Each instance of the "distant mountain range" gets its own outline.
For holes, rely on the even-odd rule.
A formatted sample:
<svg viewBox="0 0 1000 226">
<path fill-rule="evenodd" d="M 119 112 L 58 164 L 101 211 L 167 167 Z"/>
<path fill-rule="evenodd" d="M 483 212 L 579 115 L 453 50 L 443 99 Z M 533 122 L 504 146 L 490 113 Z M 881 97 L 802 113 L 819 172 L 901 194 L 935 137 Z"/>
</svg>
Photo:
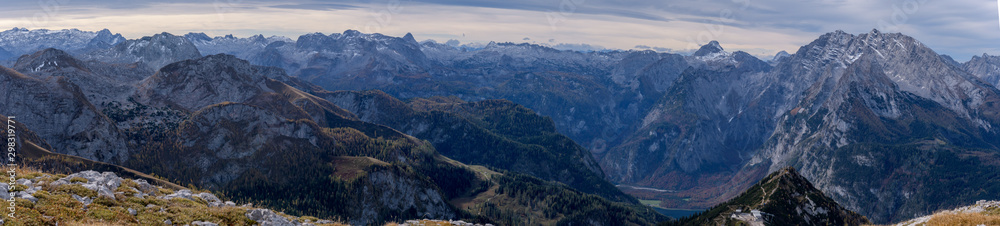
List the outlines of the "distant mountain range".
<svg viewBox="0 0 1000 226">
<path fill-rule="evenodd" d="M 999 58 L 983 54 L 961 64 L 902 34 L 830 32 L 791 54 L 783 52 L 766 62 L 742 51 L 729 52 L 713 40 L 691 55 L 637 51 L 572 52 L 532 44 L 490 43 L 481 48 L 462 48 L 430 41 L 418 42 L 410 33 L 400 38 L 351 30 L 332 34 L 313 33 L 297 37 L 210 37 L 199 32 L 180 36 L 164 33 L 129 41 L 104 30 L 98 32 L 13 29 L 0 32 L 0 58 L 7 57 L 0 93 L 10 93 L 1 107 L 22 118 L 54 151 L 149 171 L 178 172 L 170 178 L 254 197 L 252 184 L 269 176 L 250 167 L 255 164 L 283 165 L 269 152 L 290 148 L 303 151 L 339 150 L 315 163 L 340 161 L 332 156 L 366 156 L 390 164 L 415 168 L 384 171 L 402 178 L 436 175 L 421 162 L 438 162 L 440 155 L 460 162 L 560 182 L 577 190 L 633 205 L 637 201 L 610 186 L 618 183 L 630 195 L 662 201 L 664 207 L 708 208 L 737 196 L 770 173 L 793 166 L 818 189 L 848 210 L 867 216 L 874 223 L 894 222 L 983 199 L 997 199 L 1000 143 Z M 455 196 L 478 190 L 450 190 L 432 179 L 430 183 Z M 384 219 L 389 215 L 369 214 L 367 219 Z M 439 208 L 432 205 L 418 207 L 418 212 Z M 351 147 L 372 152 L 353 153 Z M 361 137 L 355 144 L 340 144 Z"/>
<path fill-rule="evenodd" d="M 448 131 L 446 136 L 432 144 L 381 125 L 360 121 L 357 115 L 295 86 L 321 95 L 333 93 L 286 75 L 281 69 L 253 65 L 232 55 L 220 54 L 172 62 L 152 72 L 149 66 L 168 58 L 134 57 L 140 55 L 172 56 L 191 46 L 185 39 L 164 33 L 151 37 L 123 42 L 111 49 L 94 51 L 91 60 L 81 60 L 64 51 L 50 48 L 20 57 L 13 67 L 0 70 L 5 103 L 0 105 L 23 124 L 20 134 L 32 134 L 30 142 L 54 152 L 122 166 L 159 175 L 177 183 L 213 190 L 241 202 L 253 202 L 290 213 L 342 219 L 352 224 L 372 224 L 418 218 L 461 219 L 484 223 L 523 224 L 538 221 L 552 223 L 590 222 L 652 224 L 669 219 L 624 194 L 603 178 L 602 172 L 587 150 L 555 132 L 551 121 L 511 102 L 485 102 L 477 107 L 444 115 L 447 120 L 465 121 L 464 130 Z M 29 154 L 23 163 L 50 169 L 79 168 L 78 163 Z M 467 165 L 437 153 L 435 145 L 446 148 L 448 155 L 491 167 Z M 478 150 L 493 145 L 507 145 L 521 150 Z M 430 131 L 453 128 L 449 122 L 424 127 Z M 446 140 L 465 132 L 473 132 L 473 136 Z M 553 209 L 555 200 L 567 206 Z M 130 50 L 117 54 L 106 54 L 121 49 Z M 406 109 L 383 109 L 392 112 Z"/>
</svg>

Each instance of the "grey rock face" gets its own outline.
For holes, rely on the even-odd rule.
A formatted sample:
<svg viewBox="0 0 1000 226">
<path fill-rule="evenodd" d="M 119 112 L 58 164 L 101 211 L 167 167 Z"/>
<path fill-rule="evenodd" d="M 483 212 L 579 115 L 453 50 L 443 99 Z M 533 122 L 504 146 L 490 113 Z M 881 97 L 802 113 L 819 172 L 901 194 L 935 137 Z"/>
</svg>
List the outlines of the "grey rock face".
<svg viewBox="0 0 1000 226">
<path fill-rule="evenodd" d="M 769 62 L 770 63 L 773 65 L 778 63 L 779 61 L 788 57 L 792 55 L 790 54 L 785 51 L 781 51 L 775 55 Z"/>
<path fill-rule="evenodd" d="M 204 178 L 206 185 L 221 186 L 236 178 L 245 170 L 255 165 L 252 161 L 243 161 L 252 157 L 268 143 L 272 143 L 279 138 L 296 139 L 307 145 L 315 147 L 320 132 L 313 125 L 288 121 L 266 110 L 253 106 L 244 104 L 228 103 L 205 108 L 180 125 L 182 145 L 189 147 L 203 147 L 209 151 L 205 153 L 196 153 L 190 158 L 195 166 L 207 172 L 211 172 L 210 176 Z M 231 123 L 239 127 L 218 127 L 219 123 Z M 246 134 L 246 136 L 234 136 L 237 134 Z"/>
<path fill-rule="evenodd" d="M 95 37 L 90 40 L 87 44 L 87 49 L 105 49 L 110 48 L 114 46 L 119 43 L 126 41 L 126 39 L 120 34 L 112 34 L 108 29 L 104 29 L 97 32 Z"/>
<path fill-rule="evenodd" d="M 9 185 L 5 183 L 4 184 L 0 184 L 0 198 L 2 198 L 5 200 L 10 198 L 9 192 Z"/>
<path fill-rule="evenodd" d="M 115 199 L 114 195 L 114 191 L 118 189 L 122 182 L 122 179 L 113 173 L 109 172 L 100 173 L 95 171 L 82 171 L 84 172 L 75 173 L 59 179 L 51 183 L 52 186 L 57 186 L 65 184 L 79 184 L 88 189 L 98 192 L 98 197 L 106 197 L 111 199 Z M 86 180 L 86 182 L 70 182 L 74 178 L 82 178 Z"/>
<path fill-rule="evenodd" d="M 214 195 L 210 193 L 204 192 L 195 194 L 191 190 L 183 189 L 167 195 L 160 197 L 160 199 L 171 200 L 169 199 L 179 198 L 188 199 L 193 201 L 197 201 L 196 197 L 208 202 L 208 207 L 218 207 L 222 206 L 222 201 Z"/>
<path fill-rule="evenodd" d="M 417 210 L 417 215 L 437 219 L 450 219 L 456 217 L 455 213 L 449 206 L 445 198 L 428 184 L 419 180 L 400 175 L 398 171 L 384 170 L 370 173 L 367 178 L 371 184 L 360 190 L 358 194 L 365 198 L 358 203 L 363 208 L 358 208 L 359 212 L 352 215 L 353 217 L 347 220 L 352 225 L 370 224 L 380 217 L 386 216 L 379 216 L 381 211 L 401 212 L 410 209 Z"/>
<path fill-rule="evenodd" d="M 244 215 L 248 218 L 255 221 L 262 226 L 293 226 L 300 225 L 295 221 L 291 221 L 284 217 L 268 209 L 252 209 L 247 211 L 248 212 Z"/>
<path fill-rule="evenodd" d="M 273 36 L 265 38 L 264 36 L 258 35 L 246 38 L 238 38 L 231 35 L 224 36 L 210 37 L 203 33 L 189 33 L 183 36 L 190 41 L 203 55 L 225 54 L 234 55 L 242 59 L 251 59 L 256 54 L 272 43 L 279 42 L 285 42 L 290 43 L 295 41 L 288 38 L 280 36 Z"/>
<path fill-rule="evenodd" d="M 966 71 L 995 86 L 1000 86 L 1000 56 L 992 56 L 984 53 L 982 56 L 975 56 L 969 61 L 961 65 Z"/>
<path fill-rule="evenodd" d="M 8 51 L 10 57 L 16 57 L 48 48 L 55 48 L 73 52 L 80 52 L 104 48 L 125 41 L 120 34 L 112 34 L 106 29 L 97 32 L 83 31 L 75 29 L 52 30 L 42 29 L 31 30 L 23 28 L 14 28 L 10 30 L 0 32 L 0 47 Z M 9 58 L 0 58 L 1 62 Z"/>
<path fill-rule="evenodd" d="M 131 147 L 127 144 L 118 128 L 101 114 L 99 110 L 86 99 L 84 94 L 78 86 L 62 77 L 44 77 L 34 78 L 0 66 L 0 93 L 5 94 L 0 97 L 3 101 L 0 108 L 7 109 L 7 114 L 16 116 L 23 126 L 30 128 L 49 144 L 54 152 L 73 155 L 93 160 L 114 163 L 120 163 L 128 159 L 132 151 Z"/>
<path fill-rule="evenodd" d="M 194 221 L 190 224 L 196 226 L 218 226 L 218 224 L 210 222 L 200 221 Z"/>
<path fill-rule="evenodd" d="M 248 63 L 231 55 L 219 54 L 193 60 L 188 60 L 170 64 L 142 82 L 136 93 L 136 98 L 141 102 L 150 103 L 154 106 L 166 106 L 179 108 L 191 112 L 196 111 L 209 105 L 226 102 L 244 102 L 263 92 L 274 92 L 263 83 L 267 78 Z"/>
<path fill-rule="evenodd" d="M 74 194 L 72 194 L 72 197 L 78 201 L 79 201 L 85 205 L 90 205 L 93 201 L 95 197 L 82 197 L 78 195 Z"/>
<path fill-rule="evenodd" d="M 892 171 L 914 170 L 905 164 L 889 164 L 886 160 L 903 158 L 902 162 L 934 161 L 910 159 L 932 150 L 940 156 L 961 155 L 968 148 L 980 147 L 995 148 L 997 119 L 993 102 L 999 96 L 995 88 L 963 70 L 910 37 L 899 34 L 885 34 L 875 31 L 855 36 L 841 32 L 828 34 L 801 49 L 795 55 L 779 64 L 778 68 L 802 68 L 797 70 L 788 69 L 798 75 L 814 75 L 816 79 L 792 109 L 784 112 L 773 135 L 748 163 L 746 168 L 766 167 L 773 171 L 784 166 L 794 166 L 820 189 L 844 206 L 867 216 L 875 222 L 889 222 L 934 210 L 926 203 L 956 202 L 960 200 L 938 200 L 922 194 L 927 192 L 905 184 L 922 183 L 922 176 L 900 178 L 892 176 Z M 965 163 L 959 165 L 967 170 L 990 169 L 985 165 Z M 951 191 L 958 193 L 973 193 L 982 187 L 972 186 Z M 949 166 L 928 170 L 946 172 L 960 166 L 944 164 Z M 883 188 L 901 186 L 898 190 Z M 887 172 L 878 167 L 889 167 Z M 873 183 L 876 178 L 882 182 Z"/>
<path fill-rule="evenodd" d="M 156 191 L 157 191 L 157 188 L 146 181 L 147 180 L 141 179 L 136 179 L 135 181 L 137 184 L 138 189 L 140 193 L 151 194 Z"/>
<path fill-rule="evenodd" d="M 724 52 L 724 50 L 719 43 L 719 42 L 713 40 L 708 43 L 709 44 L 704 45 L 697 50 L 693 55 L 693 56 L 698 57 L 702 57 Z"/>
<path fill-rule="evenodd" d="M 699 184 L 689 181 L 669 181 L 656 179 L 667 175 L 681 173 L 695 177 L 734 172 L 733 166 L 742 164 L 767 137 L 773 127 L 774 113 L 778 107 L 775 92 L 780 89 L 770 86 L 779 81 L 769 75 L 771 66 L 743 52 L 727 53 L 716 43 L 707 45 L 702 48 L 713 52 L 685 59 L 700 66 L 686 69 L 673 81 L 666 93 L 646 114 L 639 122 L 639 128 L 626 139 L 623 145 L 612 147 L 600 161 L 611 181 L 676 190 L 688 189 Z"/>
<path fill-rule="evenodd" d="M 86 59 L 114 63 L 133 63 L 140 62 L 149 69 L 156 70 L 168 64 L 182 60 L 198 58 L 202 56 L 196 47 L 184 37 L 174 35 L 165 32 L 156 35 L 143 37 L 139 39 L 125 41 L 120 43 L 109 49 L 97 51 L 82 56 Z"/>
<path fill-rule="evenodd" d="M 126 97 L 134 92 L 136 83 L 152 74 L 152 71 L 135 65 L 116 65 L 93 61 L 85 62 L 80 60 L 61 50 L 55 49 L 46 49 L 29 55 L 25 55 L 19 58 L 12 68 L 22 73 L 33 77 L 42 79 L 59 76 L 79 87 L 85 98 L 91 103 L 100 108 L 113 101 L 126 102 Z"/>
</svg>

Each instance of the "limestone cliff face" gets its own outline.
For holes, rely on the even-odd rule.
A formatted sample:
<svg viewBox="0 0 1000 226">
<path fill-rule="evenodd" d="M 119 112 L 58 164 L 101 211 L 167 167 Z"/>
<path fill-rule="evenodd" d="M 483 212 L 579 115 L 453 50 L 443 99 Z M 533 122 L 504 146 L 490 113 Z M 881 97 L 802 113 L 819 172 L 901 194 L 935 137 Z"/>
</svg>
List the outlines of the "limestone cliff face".
<svg viewBox="0 0 1000 226">
<path fill-rule="evenodd" d="M 123 41 L 108 49 L 99 49 L 81 56 L 89 60 L 96 60 L 104 62 L 123 63 L 141 63 L 141 65 L 151 70 L 156 70 L 168 64 L 184 60 L 197 58 L 203 56 L 192 43 L 182 36 L 176 36 L 166 32 L 151 36 L 147 36 L 137 39 Z"/>
<path fill-rule="evenodd" d="M 169 106 L 192 112 L 213 104 L 224 102 L 244 102 L 255 96 L 265 92 L 274 92 L 265 85 L 266 76 L 258 72 L 247 62 L 230 55 L 219 54 L 193 60 L 180 61 L 162 68 L 154 75 L 146 79 L 140 84 L 136 94 L 137 99 L 142 102 L 148 102 L 154 106 Z"/>
<path fill-rule="evenodd" d="M 970 73 L 978 77 L 986 82 L 995 86 L 1000 86 L 1000 56 L 993 56 L 986 54 L 979 56 L 973 56 L 971 60 L 960 65 Z"/>
<path fill-rule="evenodd" d="M 86 99 L 97 107 L 101 109 L 114 102 L 127 103 L 127 98 L 135 91 L 137 83 L 151 75 L 153 71 L 135 64 L 114 64 L 96 61 L 83 61 L 62 50 L 49 48 L 28 55 L 24 55 L 17 60 L 12 69 L 27 75 L 38 78 L 61 77 L 78 86 Z"/>
<path fill-rule="evenodd" d="M 64 77 L 31 77 L 8 68 L 0 67 L 0 93 L 2 93 L 0 108 L 5 109 L 7 115 L 15 116 L 17 121 L 33 130 L 52 147 L 54 152 L 78 156 L 93 160 L 114 163 L 119 163 L 127 161 L 134 150 L 126 141 L 123 135 L 113 122 L 103 115 L 100 110 L 89 102 L 80 88 Z"/>
<path fill-rule="evenodd" d="M 801 65 L 804 71 L 822 69 L 817 80 L 791 110 L 783 112 L 773 135 L 748 163 L 746 167 L 768 167 L 772 171 L 788 166 L 794 166 L 820 189 L 848 208 L 869 216 L 875 222 L 889 222 L 930 212 L 940 207 L 979 198 L 975 191 L 983 187 L 960 187 L 950 201 L 922 194 L 934 186 L 914 186 L 933 180 L 990 180 L 974 176 L 959 179 L 937 178 L 933 175 L 959 170 L 988 171 L 997 167 L 987 164 L 978 164 L 974 161 L 992 161 L 992 155 L 974 160 L 962 157 L 981 148 L 997 149 L 998 107 L 995 103 L 1000 95 L 997 89 L 958 67 L 912 38 L 899 34 L 885 34 L 875 31 L 866 34 L 856 35 L 833 33 L 825 35 L 780 64 Z M 910 176 L 895 176 L 906 171 Z M 926 166 L 924 161 L 937 162 Z"/>
</svg>

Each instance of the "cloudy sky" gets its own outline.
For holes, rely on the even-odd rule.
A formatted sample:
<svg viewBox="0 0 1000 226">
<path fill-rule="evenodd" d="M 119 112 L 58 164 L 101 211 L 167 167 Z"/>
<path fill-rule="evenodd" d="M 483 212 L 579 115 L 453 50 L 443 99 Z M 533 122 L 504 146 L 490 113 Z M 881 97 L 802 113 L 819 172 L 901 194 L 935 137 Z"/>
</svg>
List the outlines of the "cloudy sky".
<svg viewBox="0 0 1000 226">
<path fill-rule="evenodd" d="M 338 33 L 348 29 L 399 36 L 411 31 L 418 40 L 432 39 L 442 42 L 452 39 L 465 43 L 496 41 L 529 42 L 568 48 L 650 49 L 669 52 L 686 53 L 711 40 L 718 40 L 728 51 L 741 50 L 760 56 L 770 56 L 781 50 L 792 52 L 825 33 L 841 29 L 850 33 L 866 33 L 876 28 L 884 32 L 901 32 L 915 37 L 942 54 L 949 54 L 961 62 L 981 53 L 1000 54 L 1000 24 L 997 1 L 989 0 L 735 0 L 634 0 L 621 1 L 599 0 L 368 0 L 323 1 L 266 0 L 178 0 L 161 2 L 144 0 L 30 0 L 4 3 L 0 10 L 0 27 L 97 30 L 107 28 L 128 38 L 135 38 L 165 31 L 177 34 L 204 32 L 212 36 L 231 34 L 242 37 L 258 34 L 287 36 L 294 39 L 302 34 L 315 32 Z"/>
</svg>

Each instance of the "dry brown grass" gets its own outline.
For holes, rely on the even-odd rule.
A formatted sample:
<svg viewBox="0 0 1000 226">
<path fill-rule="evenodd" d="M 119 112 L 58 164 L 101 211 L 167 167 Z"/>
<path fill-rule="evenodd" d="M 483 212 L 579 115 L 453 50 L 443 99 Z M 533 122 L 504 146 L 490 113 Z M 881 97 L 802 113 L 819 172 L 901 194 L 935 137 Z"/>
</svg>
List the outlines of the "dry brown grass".
<svg viewBox="0 0 1000 226">
<path fill-rule="evenodd" d="M 56 187 L 46 185 L 51 181 L 67 175 L 53 175 L 41 172 L 34 168 L 19 166 L 15 168 L 18 179 L 25 178 L 41 181 L 43 190 L 39 191 L 33 195 L 39 200 L 34 203 L 24 199 L 16 199 L 18 210 L 16 219 L 10 218 L 6 215 L 0 215 L 6 225 L 157 225 L 168 219 L 177 224 L 183 225 L 197 220 L 215 222 L 221 225 L 249 225 L 253 224 L 245 215 L 247 207 L 208 207 L 206 202 L 197 197 L 196 201 L 180 198 L 169 200 L 161 200 L 153 196 L 141 197 L 135 197 L 131 195 L 117 194 L 117 199 L 97 198 L 85 209 L 83 204 L 69 195 L 74 194 L 91 197 L 97 197 L 96 192 L 87 189 L 77 184 L 64 185 Z M 138 184 L 130 179 L 124 179 L 119 190 L 132 192 L 130 188 L 135 188 Z M 305 220 L 318 221 L 318 218 L 305 216 L 300 218 L 281 214 L 292 220 L 298 219 L 300 222 Z M 160 193 L 174 193 L 172 189 L 160 187 Z M 334 226 L 347 225 L 338 222 L 331 224 L 316 224 L 320 226 L 336 225 Z M 131 208 L 138 212 L 133 216 L 126 210 Z M 2 171 L 6 172 L 9 168 L 4 167 Z M 154 206 L 147 208 L 150 203 Z"/>
<path fill-rule="evenodd" d="M 40 175 L 42 172 L 32 167 L 30 167 L 22 165 L 16 165 L 15 168 L 14 167 L 18 179 L 23 178 L 34 178 L 34 176 Z M 6 175 L 6 171 L 11 169 L 4 165 L 3 170 L 4 168 L 4 172 Z M 28 175 L 33 175 L 32 177 L 28 177 Z"/>
<path fill-rule="evenodd" d="M 941 213 L 933 215 L 926 225 L 931 226 L 941 225 L 944 226 L 979 225 L 1000 225 L 1000 216 L 994 215 L 989 215 L 982 213 Z"/>
</svg>

